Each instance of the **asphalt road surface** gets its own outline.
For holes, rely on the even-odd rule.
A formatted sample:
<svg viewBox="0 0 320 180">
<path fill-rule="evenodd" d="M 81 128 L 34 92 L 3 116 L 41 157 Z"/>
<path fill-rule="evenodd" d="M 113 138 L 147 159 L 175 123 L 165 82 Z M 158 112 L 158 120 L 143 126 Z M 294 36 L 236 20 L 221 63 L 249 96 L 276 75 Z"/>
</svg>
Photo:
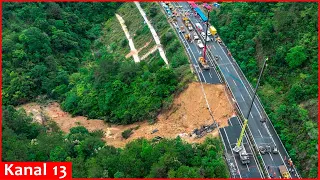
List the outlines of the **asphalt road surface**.
<svg viewBox="0 0 320 180">
<path fill-rule="evenodd" d="M 229 121 L 229 126 L 222 128 L 219 129 L 220 136 L 222 137 L 223 143 L 225 147 L 227 163 L 229 164 L 229 168 L 231 173 L 232 178 L 262 178 L 263 176 L 259 169 L 258 168 L 258 163 L 257 161 L 252 154 L 252 150 L 248 143 L 247 137 L 245 135 L 243 138 L 243 143 L 246 150 L 249 155 L 250 153 L 250 163 L 245 165 L 241 163 L 240 158 L 238 153 L 233 152 L 232 148 L 233 149 L 237 142 L 239 134 L 240 134 L 242 126 L 241 126 L 238 118 L 236 117 L 232 117 Z M 230 163 L 228 162 L 232 162 L 235 166 L 235 170 L 232 169 L 234 168 L 230 168 Z"/>
<path fill-rule="evenodd" d="M 267 116 L 260 102 L 256 98 L 248 119 L 248 126 L 253 137 L 255 143 L 257 147 L 266 145 L 267 144 L 278 147 L 279 154 L 267 153 L 264 155 L 262 155 L 263 162 L 266 169 L 268 169 L 270 176 L 280 178 L 280 173 L 278 169 L 278 166 L 285 164 L 288 170 L 290 166 L 286 163 L 289 157 L 273 126 L 268 117 L 266 123 L 261 123 L 260 120 Z M 253 91 L 249 83 L 246 79 L 242 74 L 238 66 L 232 57 L 228 55 L 226 47 L 217 43 L 213 41 L 207 43 L 208 47 L 208 51 L 213 55 L 219 56 L 219 60 L 217 62 L 226 82 L 230 89 L 235 99 L 242 114 L 246 117 L 249 109 L 250 104 L 252 100 L 253 95 Z M 193 15 L 191 12 L 189 18 L 193 24 L 198 23 L 202 24 L 204 29 L 206 27 L 199 17 Z M 175 3 L 175 4 L 181 6 L 180 11 L 187 11 L 192 12 L 191 8 L 189 7 L 188 3 L 183 2 Z M 292 178 L 296 178 L 299 177 L 297 172 L 294 167 L 290 173 Z M 198 32 L 200 30 L 194 29 Z"/>
<path fill-rule="evenodd" d="M 178 34 L 180 39 L 185 47 L 189 55 L 192 62 L 192 64 L 197 74 L 198 78 L 201 82 L 213 84 L 220 84 L 221 80 L 218 74 L 215 69 L 212 58 L 211 60 L 210 58 L 209 66 L 210 64 L 210 69 L 208 70 L 204 70 L 198 61 L 198 58 L 202 56 L 203 54 L 203 50 L 197 46 L 198 45 L 194 42 L 187 41 L 184 34 L 189 33 L 193 34 L 195 30 L 189 31 L 187 28 L 184 24 L 181 18 L 177 18 L 176 27 L 174 25 L 174 28 Z M 180 32 L 180 27 L 183 26 L 186 31 L 185 33 Z"/>
<path fill-rule="evenodd" d="M 229 137 L 227 138 L 223 138 L 224 144 L 229 146 L 225 146 L 227 163 L 230 165 L 230 162 L 234 167 L 234 172 L 231 168 L 230 170 L 232 177 L 237 178 L 248 177 L 252 178 L 256 177 L 257 178 L 262 177 L 262 175 L 259 171 L 257 163 L 253 156 L 250 157 L 250 164 L 246 165 L 242 164 L 238 156 L 238 154 L 234 154 L 231 149 L 234 147 L 241 130 L 237 117 L 233 119 L 235 125 L 234 128 L 231 124 L 231 127 L 225 130 L 221 130 L 220 135 L 223 137 Z M 186 33 L 179 32 L 180 27 L 182 26 L 187 29 L 184 25 L 181 18 L 177 18 L 177 22 L 172 24 L 179 36 L 179 37 L 186 49 L 191 59 L 194 68 L 200 81 L 203 82 L 212 84 L 221 83 L 221 80 L 218 74 L 215 70 L 214 64 L 212 59 L 208 59 L 210 66 L 210 70 L 202 70 L 197 60 L 203 54 L 201 49 L 198 47 L 194 41 L 190 42 L 186 40 L 184 35 L 187 33 L 193 34 L 195 30 L 191 31 L 186 31 Z M 245 147 L 248 153 L 252 155 L 252 149 L 248 146 L 246 137 L 244 137 Z M 230 142 L 229 138 L 230 136 Z"/>
</svg>

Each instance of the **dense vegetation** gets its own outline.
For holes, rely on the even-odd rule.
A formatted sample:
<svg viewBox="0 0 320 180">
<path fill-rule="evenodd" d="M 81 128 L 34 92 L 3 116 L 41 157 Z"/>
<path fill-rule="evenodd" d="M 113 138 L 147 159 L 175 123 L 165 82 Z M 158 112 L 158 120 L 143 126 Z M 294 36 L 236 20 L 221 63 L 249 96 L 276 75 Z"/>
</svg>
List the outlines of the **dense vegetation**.
<svg viewBox="0 0 320 180">
<path fill-rule="evenodd" d="M 217 139 L 208 139 L 202 144 L 193 145 L 185 143 L 180 139 L 168 140 L 162 140 L 155 142 L 140 139 L 130 143 L 123 149 L 119 149 L 106 145 L 101 139 L 103 132 L 98 131 L 90 132 L 82 126 L 75 127 L 71 129 L 69 134 L 64 135 L 54 123 L 50 123 L 44 127 L 36 123 L 31 123 L 32 119 L 22 110 L 17 111 L 11 106 L 3 108 L 3 151 L 2 161 L 71 161 L 73 166 L 73 177 L 118 177 L 116 178 L 125 177 L 164 177 L 191 177 L 224 178 L 228 177 L 228 173 L 226 165 L 223 158 L 223 147 L 221 141 Z"/>
<path fill-rule="evenodd" d="M 68 76 L 72 73 L 76 72 L 81 63 L 85 61 L 88 54 L 91 54 L 90 49 L 91 41 L 100 36 L 101 27 L 101 23 L 105 21 L 112 16 L 119 6 L 119 3 L 3 3 L 3 66 L 3 105 L 11 104 L 15 105 L 27 102 L 42 94 L 55 98 L 60 94 L 66 92 L 69 81 Z"/>
<path fill-rule="evenodd" d="M 108 33 L 118 32 L 123 38 L 123 33 L 121 27 L 112 32 L 108 32 L 112 27 L 104 27 L 104 22 L 112 18 L 119 7 L 119 3 L 4 3 L 3 66 L 3 99 L 4 105 L 16 105 L 28 102 L 41 95 L 45 95 L 49 98 L 59 100 L 62 104 L 63 109 L 75 115 L 84 115 L 90 118 L 99 118 L 111 123 L 126 124 L 148 119 L 152 121 L 160 110 L 170 105 L 175 92 L 182 89 L 190 79 L 185 79 L 184 75 L 190 73 L 187 60 L 182 48 L 178 50 L 183 53 L 172 54 L 179 42 L 174 34 L 170 32 L 166 39 L 165 44 L 171 58 L 169 59 L 171 68 L 166 67 L 158 54 L 155 54 L 153 59 L 148 59 L 136 65 L 131 59 L 125 59 L 124 54 L 116 53 L 118 49 L 123 49 L 128 45 L 126 41 L 118 40 L 109 44 L 103 44 L 102 30 Z M 122 5 L 126 8 L 120 8 L 119 12 L 130 12 L 130 8 L 136 8 L 132 3 Z M 144 33 L 151 34 L 148 29 L 139 34 Z M 27 13 L 31 10 L 38 13 Z M 95 13 L 100 11 L 104 13 Z"/>
<path fill-rule="evenodd" d="M 120 149 L 109 146 L 101 139 L 104 134 L 100 131 L 89 132 L 82 126 L 72 128 L 69 134 L 62 133 L 58 126 L 49 120 L 43 125 L 33 123 L 31 118 L 22 110 L 16 110 L 13 106 L 36 100 L 38 96 L 57 100 L 62 103 L 63 108 L 75 115 L 80 114 L 93 118 L 102 118 L 109 122 L 125 124 L 147 119 L 152 120 L 161 108 L 169 107 L 175 92 L 183 89 L 185 85 L 192 77 L 182 48 L 175 48 L 180 44 L 174 33 L 165 25 L 164 33 L 160 35 L 170 56 L 170 67 L 166 68 L 163 61 L 157 53 L 137 65 L 130 59 L 125 59 L 120 50 L 129 45 L 122 38 L 110 44 L 104 44 L 103 32 L 110 33 L 110 27 L 104 27 L 104 22 L 110 20 L 119 7 L 119 3 L 5 3 L 3 10 L 3 93 L 2 161 L 71 161 L 73 165 L 73 177 L 194 177 L 221 178 L 229 176 L 223 157 L 223 148 L 221 142 L 217 139 L 207 139 L 205 143 L 193 145 L 185 143 L 180 139 L 153 141 L 141 139 L 131 142 L 125 148 Z M 124 137 L 130 136 L 130 131 L 123 132 Z M 140 34 L 149 32 L 143 29 Z"/>
<path fill-rule="evenodd" d="M 163 99 L 169 98 L 169 102 L 178 85 L 178 78 L 172 69 L 162 67 L 164 63 L 162 59 L 151 62 L 148 66 L 145 62 L 137 63 L 126 61 L 119 61 L 119 57 L 116 62 L 114 57 L 105 53 L 95 68 L 87 68 L 81 69 L 79 73 L 71 75 L 69 84 L 72 88 L 66 95 L 66 99 L 62 102 L 62 107 L 73 114 L 81 114 L 88 115 L 89 118 L 97 118 L 104 119 L 109 122 L 116 123 L 127 124 L 142 120 L 148 119 L 152 120 L 157 114 L 161 107 Z"/>
<path fill-rule="evenodd" d="M 299 169 L 303 177 L 317 177 L 317 167 L 318 159 L 317 144 L 318 130 L 317 124 L 318 88 L 317 84 L 318 80 L 317 73 L 318 67 L 317 18 L 317 3 L 222 3 L 220 10 L 212 12 L 211 19 L 212 24 L 217 27 L 219 34 L 223 39 L 251 83 L 255 84 L 257 79 L 259 68 L 262 64 L 265 57 L 269 57 L 268 66 L 265 71 L 261 86 L 258 92 L 268 114 L 294 162 Z"/>
</svg>

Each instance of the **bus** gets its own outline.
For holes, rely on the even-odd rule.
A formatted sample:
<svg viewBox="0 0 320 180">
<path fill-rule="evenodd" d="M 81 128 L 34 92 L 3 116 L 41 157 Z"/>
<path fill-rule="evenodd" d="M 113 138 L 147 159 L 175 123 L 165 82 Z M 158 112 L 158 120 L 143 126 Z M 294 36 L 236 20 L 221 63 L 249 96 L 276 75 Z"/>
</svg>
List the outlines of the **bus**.
<svg viewBox="0 0 320 180">
<path fill-rule="evenodd" d="M 200 9 L 201 8 L 198 7 L 194 8 L 194 9 L 198 15 L 199 15 L 203 22 L 207 22 L 208 20 L 206 16 L 204 14 Z"/>
</svg>

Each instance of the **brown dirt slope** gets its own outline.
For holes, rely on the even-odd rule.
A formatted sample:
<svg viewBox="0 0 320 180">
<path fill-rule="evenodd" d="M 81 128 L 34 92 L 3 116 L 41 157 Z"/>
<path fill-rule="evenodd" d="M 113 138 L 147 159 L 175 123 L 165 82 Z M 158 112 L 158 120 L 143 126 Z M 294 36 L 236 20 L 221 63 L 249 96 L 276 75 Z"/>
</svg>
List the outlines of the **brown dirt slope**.
<svg viewBox="0 0 320 180">
<path fill-rule="evenodd" d="M 117 125 L 107 124 L 100 120 L 93 119 L 89 120 L 85 117 L 81 116 L 73 117 L 67 113 L 62 111 L 58 103 L 51 103 L 43 108 L 44 113 L 59 125 L 64 132 L 69 132 L 69 129 L 75 126 L 80 125 L 84 126 L 91 131 L 101 129 L 106 133 L 104 138 L 108 144 L 118 147 L 123 147 L 128 142 L 141 137 L 149 139 L 159 136 L 169 138 L 174 138 L 179 135 L 188 142 L 201 142 L 206 138 L 195 139 L 188 136 L 195 128 L 199 128 L 203 125 L 208 125 L 213 123 L 210 115 L 199 83 L 193 82 L 179 95 L 175 98 L 172 106 L 169 110 L 158 115 L 156 123 L 151 125 L 147 122 L 141 122 L 129 125 Z M 220 125 L 220 127 L 227 126 L 227 120 L 234 114 L 234 110 L 228 100 L 224 89 L 224 85 L 212 85 L 204 84 L 204 89 L 214 117 Z M 40 106 L 34 103 L 30 103 L 22 106 L 28 113 L 32 112 L 33 115 L 36 116 L 35 112 L 40 112 Z M 138 130 L 133 130 L 133 134 L 127 139 L 122 138 L 121 133 L 125 130 L 136 127 L 139 126 Z M 217 130 L 214 130 L 209 136 L 218 136 Z M 150 133 L 157 128 L 158 132 L 152 134 Z"/>
</svg>

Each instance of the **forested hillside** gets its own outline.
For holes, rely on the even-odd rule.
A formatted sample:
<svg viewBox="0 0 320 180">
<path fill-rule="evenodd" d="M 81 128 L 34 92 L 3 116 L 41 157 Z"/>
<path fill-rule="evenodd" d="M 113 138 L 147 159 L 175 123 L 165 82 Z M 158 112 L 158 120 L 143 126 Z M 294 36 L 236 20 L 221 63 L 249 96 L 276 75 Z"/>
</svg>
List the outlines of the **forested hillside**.
<svg viewBox="0 0 320 180">
<path fill-rule="evenodd" d="M 73 166 L 73 177 L 86 177 L 90 178 L 111 177 L 134 177 L 139 178 L 144 177 L 155 178 L 178 177 L 182 178 L 187 177 L 225 178 L 229 176 L 227 168 L 223 158 L 223 146 L 220 140 L 216 139 L 208 139 L 202 144 L 193 145 L 185 143 L 180 139 L 155 141 L 154 142 L 141 139 L 132 142 L 126 145 L 125 149 L 120 149 L 106 145 L 101 139 L 104 133 L 100 131 L 90 132 L 82 126 L 75 127 L 71 129 L 69 134 L 66 135 L 62 133 L 55 123 L 50 123 L 44 127 L 36 123 L 31 123 L 32 119 L 25 114 L 24 110 L 17 111 L 11 106 L 3 108 L 3 157 L 2 161 L 51 161 L 55 162 L 64 161 L 71 161 Z"/>
<path fill-rule="evenodd" d="M 318 156 L 317 146 L 318 128 L 317 124 L 318 108 L 318 88 L 317 84 L 318 80 L 317 71 L 318 70 L 317 13 L 318 8 L 316 3 L 222 3 L 220 10 L 213 11 L 211 15 L 211 22 L 217 29 L 219 34 L 223 39 L 241 68 L 254 86 L 256 82 L 259 70 L 265 57 L 269 57 L 268 65 L 264 74 L 261 85 L 258 92 L 268 114 L 294 162 L 299 169 L 303 177 L 317 177 L 317 170 Z"/>
<path fill-rule="evenodd" d="M 166 27 L 160 35 L 166 49 L 172 55 L 168 69 L 158 53 L 136 65 L 131 59 L 126 59 L 120 50 L 128 46 L 128 42 L 122 39 L 114 43 L 108 43 L 103 35 L 113 32 L 111 27 L 107 27 L 110 19 L 114 18 L 114 13 L 123 6 L 118 3 L 3 3 L 3 79 L 2 156 L 2 161 L 71 161 L 73 165 L 73 177 L 191 177 L 224 178 L 230 176 L 223 158 L 223 147 L 219 139 L 208 139 L 202 144 L 188 144 L 179 139 L 152 141 L 141 139 L 132 142 L 122 149 L 109 146 L 101 138 L 105 133 L 101 131 L 90 132 L 82 126 L 72 128 L 68 134 L 63 133 L 58 126 L 47 117 L 44 124 L 33 123 L 30 117 L 22 110 L 15 110 L 15 106 L 40 99 L 49 100 L 56 100 L 62 103 L 62 107 L 74 115 L 82 114 L 92 118 L 100 117 L 109 122 L 121 124 L 126 124 L 142 120 L 153 120 L 159 110 L 169 107 L 175 94 L 184 88 L 187 83 L 192 79 L 187 59 L 182 48 L 175 48 L 180 45 L 175 34 Z M 135 31 L 141 33 L 147 33 L 147 28 Z M 122 8 L 122 12 L 131 11 Z M 135 6 L 125 6 L 129 9 Z M 121 32 L 121 28 L 115 31 Z M 175 51 L 178 55 L 174 56 Z"/>
<path fill-rule="evenodd" d="M 10 104 L 15 105 L 25 103 L 32 100 L 39 95 L 44 94 L 50 97 L 54 98 L 67 91 L 67 87 L 69 82 L 68 77 L 71 73 L 77 72 L 80 65 L 87 60 L 88 54 L 91 54 L 90 50 L 91 42 L 100 36 L 102 23 L 111 17 L 120 5 L 119 3 L 3 3 L 3 39 L 2 43 L 3 49 L 3 75 L 2 73 L 3 81 L 3 104 L 6 105 Z"/>
<path fill-rule="evenodd" d="M 157 52 L 152 57 L 136 65 L 131 59 L 125 59 L 124 47 L 129 47 L 127 40 L 123 39 L 124 35 L 121 28 L 118 24 L 117 29 L 112 28 L 108 20 L 112 19 L 119 23 L 113 16 L 118 9 L 122 13 L 133 11 L 138 11 L 133 3 L 126 3 L 121 6 L 117 3 L 5 3 L 3 10 L 3 78 L 3 105 L 17 105 L 32 101 L 39 97 L 57 100 L 62 103 L 63 109 L 75 115 L 83 115 L 89 118 L 98 118 L 110 122 L 120 124 L 127 124 L 143 120 L 153 120 L 160 110 L 171 104 L 175 92 L 184 88 L 191 78 L 187 59 L 182 48 L 172 49 L 180 44 L 173 32 L 165 32 L 159 36 L 165 38 L 165 46 L 169 53 L 173 51 L 178 52 L 175 56 L 171 56 L 169 61 L 172 68 L 167 68 Z M 135 38 L 150 33 L 148 27 L 144 26 L 143 31 L 136 29 Z M 115 39 L 111 42 L 103 36 L 112 36 L 116 32 L 122 39 Z M 158 6 L 157 14 L 161 13 Z M 145 43 L 139 39 L 140 44 Z M 131 20 L 126 23 L 132 24 Z M 133 22 L 137 24 L 144 21 L 139 22 Z"/>
</svg>

